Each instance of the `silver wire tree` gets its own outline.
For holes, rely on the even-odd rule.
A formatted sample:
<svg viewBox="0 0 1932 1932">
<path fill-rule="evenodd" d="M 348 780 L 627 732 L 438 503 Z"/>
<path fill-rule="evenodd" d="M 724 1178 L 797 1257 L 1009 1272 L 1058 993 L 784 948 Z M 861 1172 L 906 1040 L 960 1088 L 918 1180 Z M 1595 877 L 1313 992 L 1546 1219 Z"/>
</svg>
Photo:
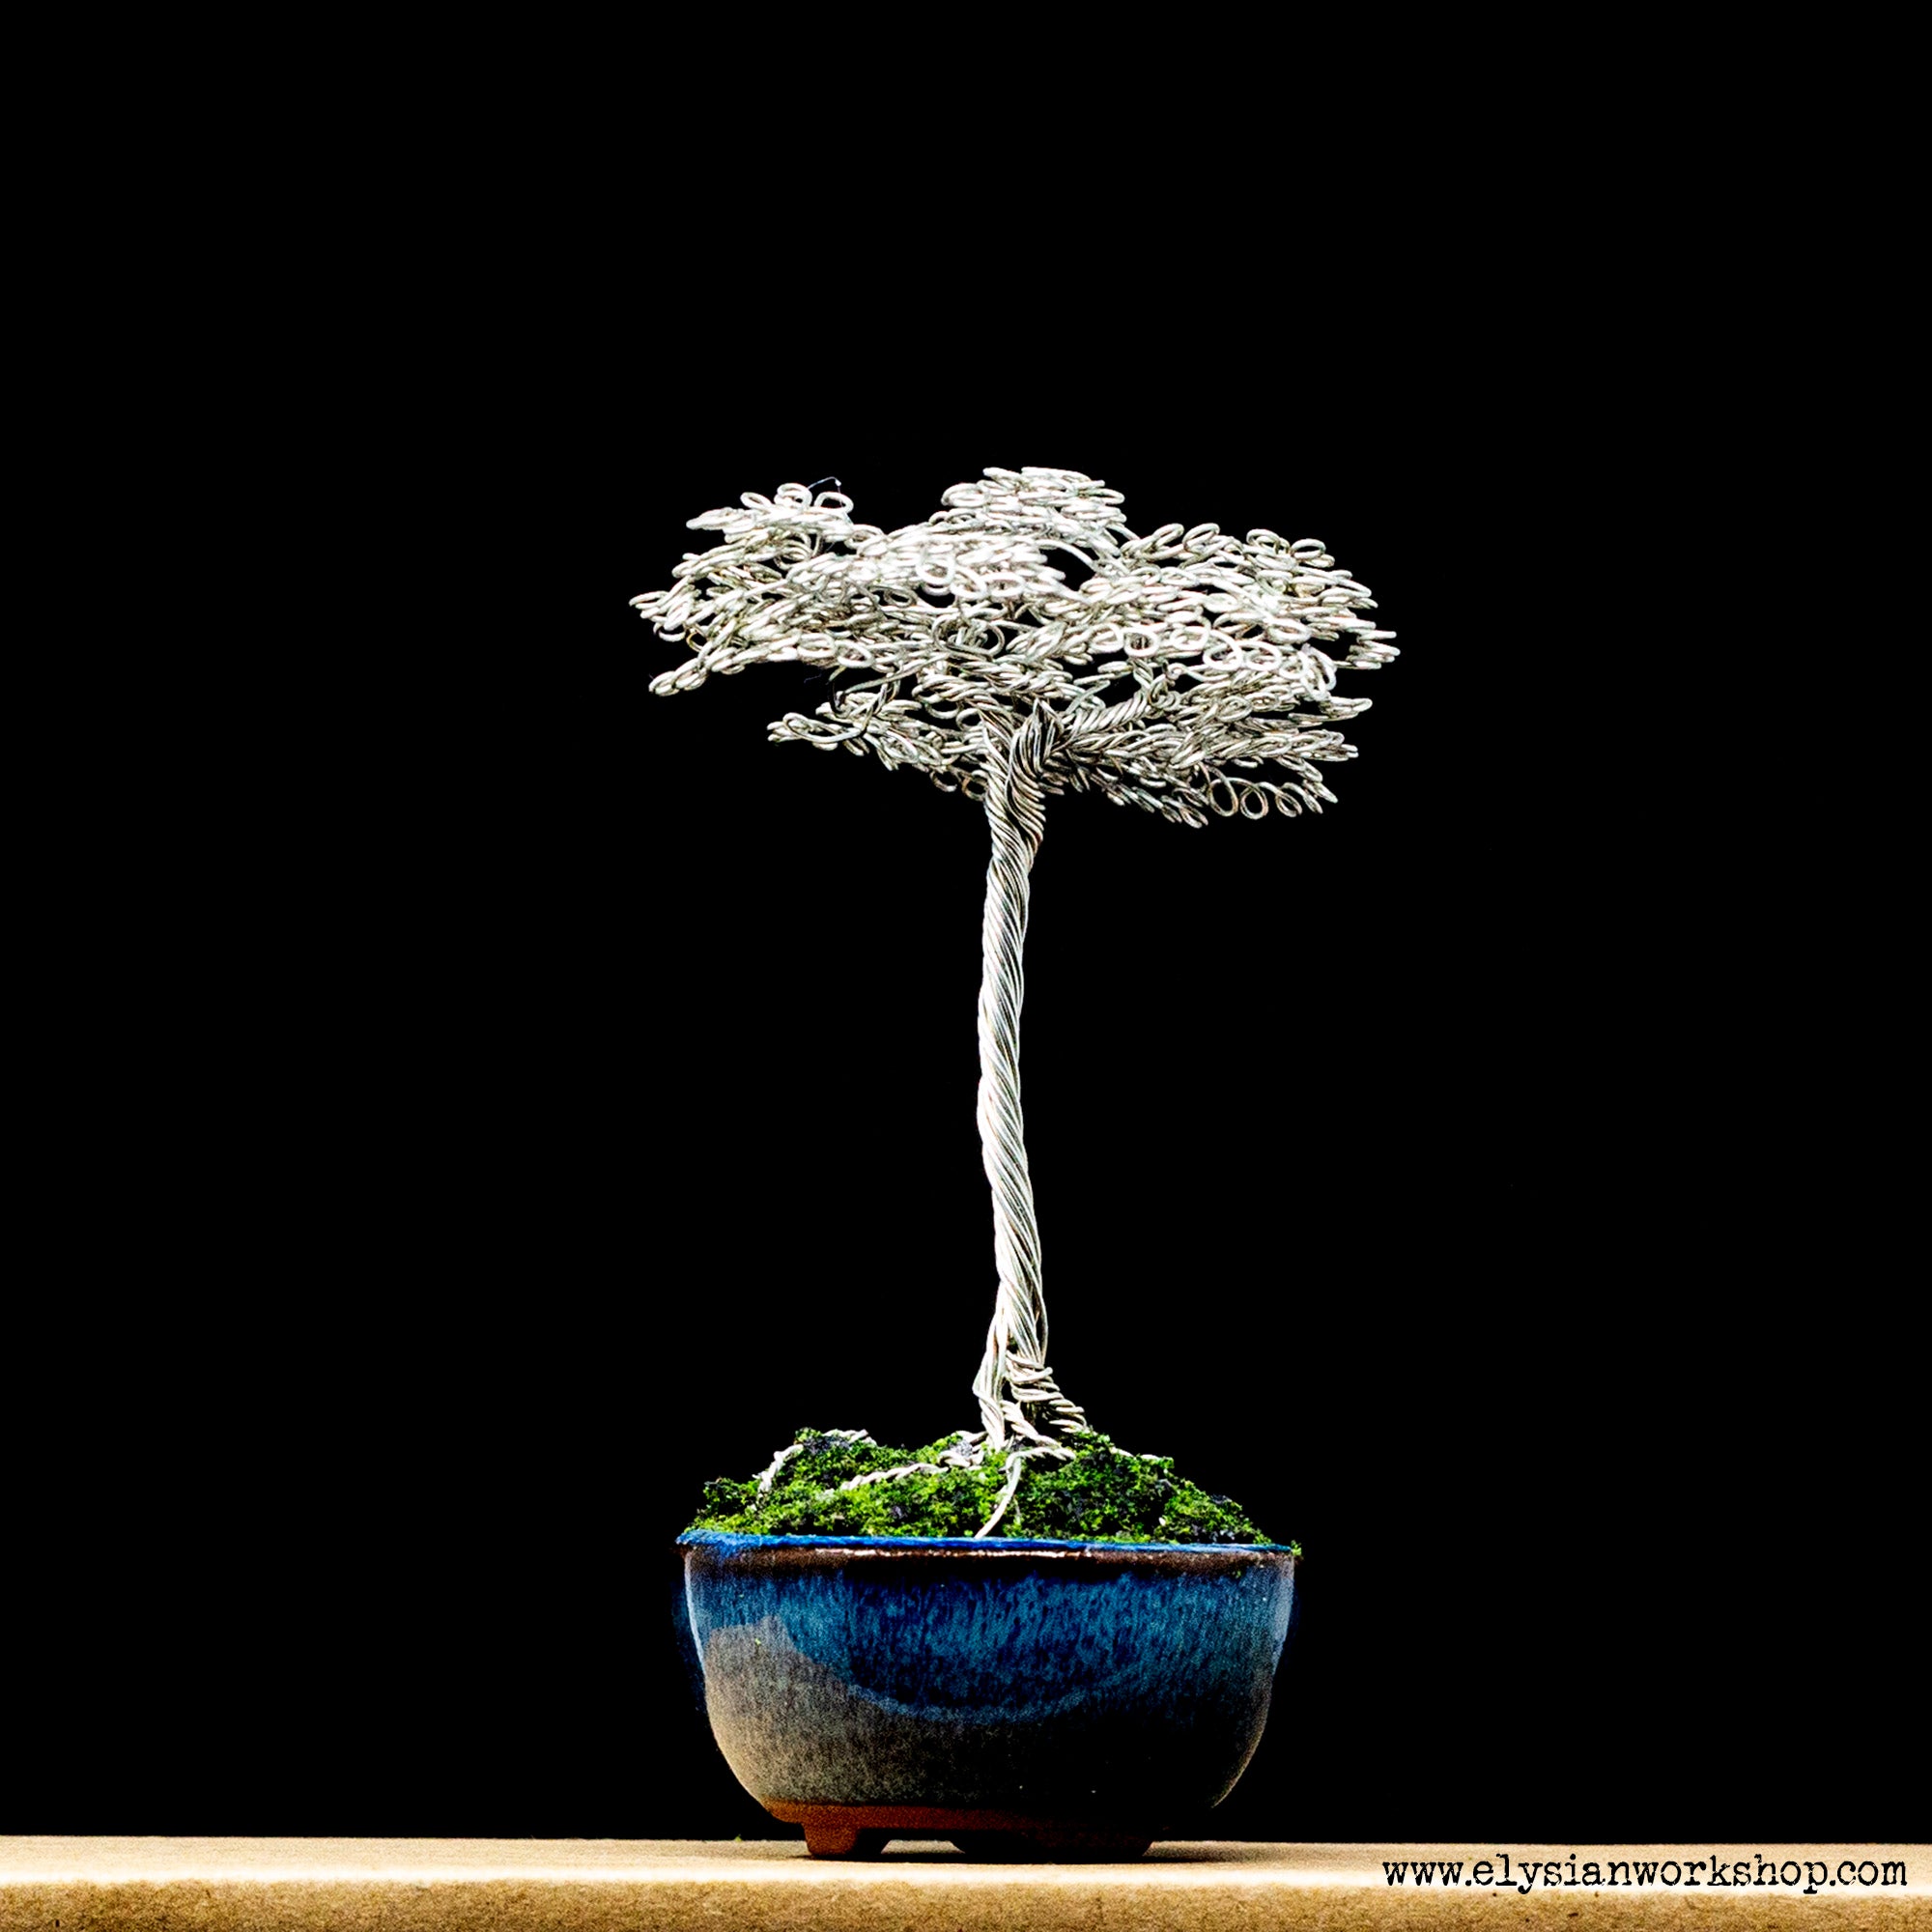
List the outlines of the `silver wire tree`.
<svg viewBox="0 0 1932 1932">
<path fill-rule="evenodd" d="M 1333 800 L 1317 767 L 1355 755 L 1336 726 L 1370 703 L 1333 695 L 1338 668 L 1375 669 L 1395 658 L 1390 634 L 1358 613 L 1376 609 L 1368 588 L 1340 569 L 1318 539 L 1290 542 L 1264 528 L 1236 540 L 1210 524 L 1136 535 L 1122 519 L 1122 495 L 1074 470 L 992 468 L 979 483 L 954 485 L 927 523 L 889 532 L 853 520 L 850 497 L 792 483 L 690 520 L 724 540 L 679 563 L 672 587 L 632 600 L 664 639 L 685 641 L 693 655 L 650 685 L 656 695 L 680 693 L 759 663 L 826 666 L 838 688 L 810 717 L 792 712 L 771 724 L 770 737 L 874 755 L 983 804 L 991 835 L 979 1011 L 979 1125 L 993 1202 L 998 1293 L 983 1360 L 973 1385 L 982 1423 L 946 1452 L 955 1465 L 978 1466 L 989 1449 L 1009 1451 L 1006 1491 L 980 1536 L 1005 1516 L 1028 1458 L 1064 1459 L 1086 1418 L 1050 1374 L 1038 1239 L 1023 1133 L 1018 1058 L 1029 881 L 1049 796 L 1090 791 L 1196 828 L 1210 816 L 1297 815 Z M 1079 566 L 1080 582 L 1047 560 L 1055 551 Z"/>
</svg>

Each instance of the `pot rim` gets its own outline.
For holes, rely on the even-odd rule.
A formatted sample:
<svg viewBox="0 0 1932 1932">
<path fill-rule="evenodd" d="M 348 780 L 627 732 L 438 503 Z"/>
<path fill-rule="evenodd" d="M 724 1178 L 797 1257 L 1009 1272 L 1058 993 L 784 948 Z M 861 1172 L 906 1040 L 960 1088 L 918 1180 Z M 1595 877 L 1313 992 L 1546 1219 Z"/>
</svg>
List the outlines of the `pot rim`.
<svg viewBox="0 0 1932 1932">
<path fill-rule="evenodd" d="M 733 1550 L 766 1548 L 846 1548 L 887 1552 L 949 1551 L 984 1554 L 1069 1552 L 1091 1551 L 1114 1557 L 1168 1553 L 1234 1557 L 1266 1555 L 1300 1560 L 1300 1552 L 1293 1547 L 1270 1544 L 1196 1544 L 1053 1539 L 895 1536 L 889 1537 L 740 1533 L 693 1528 L 676 1538 L 677 1546 Z"/>
</svg>

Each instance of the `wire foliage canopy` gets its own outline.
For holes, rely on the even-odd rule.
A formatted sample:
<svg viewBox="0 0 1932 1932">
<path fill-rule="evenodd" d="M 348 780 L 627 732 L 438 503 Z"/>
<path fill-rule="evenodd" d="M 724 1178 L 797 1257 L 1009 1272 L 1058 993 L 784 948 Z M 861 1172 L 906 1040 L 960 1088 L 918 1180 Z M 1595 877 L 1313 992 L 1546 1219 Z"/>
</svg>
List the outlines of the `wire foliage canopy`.
<svg viewBox="0 0 1932 1932">
<path fill-rule="evenodd" d="M 1369 699 L 1335 696 L 1338 669 L 1374 669 L 1394 660 L 1393 634 L 1373 623 L 1374 597 L 1312 537 L 1291 542 L 1262 527 L 1238 539 L 1208 524 L 1137 534 L 1123 522 L 1122 494 L 1075 470 L 994 468 L 947 491 L 928 522 L 889 532 L 855 520 L 848 496 L 791 483 L 690 520 L 722 541 L 677 565 L 672 587 L 632 600 L 664 639 L 687 643 L 692 656 L 650 684 L 663 696 L 768 662 L 826 667 L 837 689 L 810 716 L 791 711 L 770 724 L 770 738 L 871 755 L 983 804 L 992 839 L 982 940 L 979 1126 L 993 1201 L 999 1294 L 976 1390 L 982 1425 L 948 1454 L 970 1466 L 990 1448 L 1009 1451 L 1007 1489 L 982 1536 L 1006 1514 L 1028 1457 L 1060 1458 L 1087 1421 L 1048 1371 L 1038 1240 L 1019 1107 L 1018 1029 L 1030 872 L 1050 796 L 1089 791 L 1194 828 L 1216 816 L 1296 815 L 1335 801 L 1318 768 L 1355 755 L 1337 726 L 1368 708 Z"/>
</svg>

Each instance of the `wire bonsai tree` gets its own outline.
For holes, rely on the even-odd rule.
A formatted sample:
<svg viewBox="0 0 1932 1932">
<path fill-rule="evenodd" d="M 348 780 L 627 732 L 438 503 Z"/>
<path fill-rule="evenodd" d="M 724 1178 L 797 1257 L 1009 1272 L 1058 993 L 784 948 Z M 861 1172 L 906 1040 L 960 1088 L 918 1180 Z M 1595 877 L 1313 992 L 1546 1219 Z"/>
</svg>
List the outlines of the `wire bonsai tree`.
<svg viewBox="0 0 1932 1932">
<path fill-rule="evenodd" d="M 1294 816 L 1334 801 L 1318 769 L 1355 755 L 1338 728 L 1371 701 L 1334 695 L 1338 669 L 1374 669 L 1393 660 L 1392 635 L 1365 617 L 1374 599 L 1314 538 L 1291 542 L 1262 527 L 1237 540 L 1211 524 L 1136 534 L 1122 519 L 1122 495 L 1075 470 L 991 468 L 979 483 L 953 485 L 928 522 L 889 532 L 854 520 L 849 497 L 791 483 L 690 520 L 723 541 L 681 561 L 672 587 L 632 600 L 664 639 L 688 644 L 692 655 L 650 684 L 663 696 L 768 662 L 827 667 L 836 691 L 810 717 L 791 711 L 770 725 L 770 738 L 875 756 L 889 769 L 907 768 L 982 807 L 991 839 L 982 932 L 978 1122 L 993 1208 L 997 1297 L 974 1388 L 981 1424 L 946 1447 L 942 1461 L 968 1468 L 1004 1450 L 1005 1491 L 978 1535 L 989 1534 L 1008 1511 L 1027 1464 L 1068 1460 L 1088 1421 L 1051 1374 L 1039 1243 L 1022 1123 L 1019 1037 L 1030 876 L 1051 797 L 1087 791 L 1197 829 L 1211 817 Z M 919 1462 L 856 1477 L 866 1484 L 940 1469 Z M 791 1445 L 758 1480 L 762 1495 L 799 1445 Z M 1078 582 L 1048 559 L 1056 553 L 1082 573 Z"/>
</svg>

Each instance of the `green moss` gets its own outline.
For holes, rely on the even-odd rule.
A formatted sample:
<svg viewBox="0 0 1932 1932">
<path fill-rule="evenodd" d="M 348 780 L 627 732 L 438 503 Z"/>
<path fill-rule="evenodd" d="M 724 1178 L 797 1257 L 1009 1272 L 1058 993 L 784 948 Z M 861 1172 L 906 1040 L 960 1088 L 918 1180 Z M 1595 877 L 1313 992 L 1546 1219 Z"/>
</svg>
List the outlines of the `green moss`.
<svg viewBox="0 0 1932 1932">
<path fill-rule="evenodd" d="M 756 1480 L 716 1480 L 705 1485 L 693 1527 L 742 1534 L 801 1534 L 841 1536 L 973 1536 L 995 1509 L 1006 1483 L 1006 1454 L 991 1451 L 980 1468 L 923 1472 L 852 1489 L 838 1487 L 861 1475 L 935 1460 L 959 1435 L 910 1450 L 867 1441 L 847 1442 L 822 1431 L 802 1428 L 793 1438 L 798 1450 L 781 1468 L 767 1496 L 758 1497 Z M 1071 1439 L 1073 1461 L 1028 1463 L 1011 1507 L 992 1534 L 996 1537 L 1207 1544 L 1250 1544 L 1269 1541 L 1231 1498 L 1207 1493 L 1175 1474 L 1172 1459 L 1128 1454 L 1104 1435 L 1089 1432 Z"/>
</svg>

